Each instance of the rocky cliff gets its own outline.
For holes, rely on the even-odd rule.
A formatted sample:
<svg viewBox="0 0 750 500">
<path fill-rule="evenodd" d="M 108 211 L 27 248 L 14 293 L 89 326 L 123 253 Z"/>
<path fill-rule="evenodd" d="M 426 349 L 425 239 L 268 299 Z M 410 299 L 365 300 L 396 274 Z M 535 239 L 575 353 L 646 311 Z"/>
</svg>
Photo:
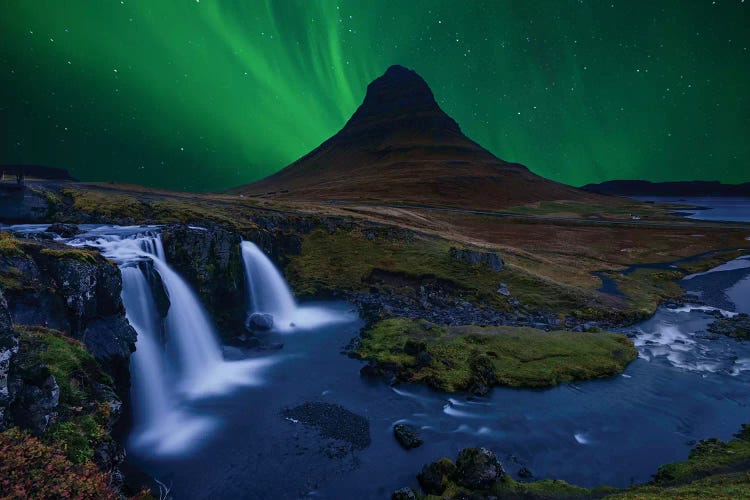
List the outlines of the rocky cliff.
<svg viewBox="0 0 750 500">
<path fill-rule="evenodd" d="M 129 356 L 135 349 L 136 333 L 126 320 L 120 296 L 122 283 L 118 267 L 94 251 L 74 249 L 48 240 L 37 241 L 14 237 L 3 231 L 0 235 L 0 431 L 15 427 L 22 429 L 8 438 L 20 457 L 36 447 L 82 467 L 94 462 L 102 471 L 113 472 L 124 457 L 122 449 L 109 435 L 119 416 L 129 391 Z"/>
</svg>

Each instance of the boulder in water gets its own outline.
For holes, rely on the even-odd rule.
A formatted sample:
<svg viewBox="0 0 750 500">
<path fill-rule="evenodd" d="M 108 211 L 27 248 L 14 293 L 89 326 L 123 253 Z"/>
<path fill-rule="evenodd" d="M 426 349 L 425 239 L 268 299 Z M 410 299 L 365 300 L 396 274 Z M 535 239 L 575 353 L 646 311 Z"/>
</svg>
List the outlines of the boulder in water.
<svg viewBox="0 0 750 500">
<path fill-rule="evenodd" d="M 272 314 L 262 313 L 252 313 L 247 320 L 247 329 L 254 331 L 267 331 L 272 329 L 274 322 Z"/>
<path fill-rule="evenodd" d="M 423 441 L 419 436 L 417 429 L 413 426 L 405 424 L 396 424 L 393 429 L 394 435 L 397 440 L 402 447 L 408 450 L 409 449 L 416 448 L 422 445 Z"/>
<path fill-rule="evenodd" d="M 59 223 L 54 223 L 47 228 L 47 232 L 54 233 L 58 235 L 63 238 L 71 238 L 80 233 L 80 230 L 78 226 L 74 224 L 67 224 L 57 222 Z"/>
<path fill-rule="evenodd" d="M 456 463 L 456 478 L 458 483 L 470 489 L 483 489 L 492 485 L 496 480 L 504 475 L 504 471 L 495 454 L 495 453 L 485 448 L 466 448 L 459 453 Z"/>
</svg>

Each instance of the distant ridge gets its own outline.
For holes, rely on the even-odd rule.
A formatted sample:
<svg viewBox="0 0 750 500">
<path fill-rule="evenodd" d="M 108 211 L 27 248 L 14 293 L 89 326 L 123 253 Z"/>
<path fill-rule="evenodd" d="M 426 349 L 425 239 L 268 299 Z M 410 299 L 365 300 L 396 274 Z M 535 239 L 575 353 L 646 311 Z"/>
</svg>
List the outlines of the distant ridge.
<svg viewBox="0 0 750 500">
<path fill-rule="evenodd" d="M 415 72 L 401 66 L 391 66 L 384 74 L 369 84 L 364 101 L 341 130 L 318 147 L 282 170 L 258 182 L 237 188 L 231 191 L 284 199 L 324 201 L 343 200 L 363 202 L 418 204 L 478 209 L 495 209 L 544 200 L 599 200 L 599 196 L 537 176 L 522 165 L 503 161 L 464 135 L 458 124 L 439 107 L 427 83 Z"/>
<path fill-rule="evenodd" d="M 693 197 L 710 196 L 733 197 L 750 197 L 750 182 L 739 184 L 724 184 L 717 181 L 693 181 L 655 182 L 640 180 L 616 180 L 595 184 L 586 184 L 581 189 L 591 192 L 610 195 L 627 196 L 670 196 Z"/>
<path fill-rule="evenodd" d="M 54 180 L 78 181 L 71 176 L 67 170 L 59 168 L 46 166 L 36 165 L 10 164 L 0 164 L 0 173 L 4 173 L 7 175 L 14 176 L 21 172 L 27 178 Z"/>
</svg>

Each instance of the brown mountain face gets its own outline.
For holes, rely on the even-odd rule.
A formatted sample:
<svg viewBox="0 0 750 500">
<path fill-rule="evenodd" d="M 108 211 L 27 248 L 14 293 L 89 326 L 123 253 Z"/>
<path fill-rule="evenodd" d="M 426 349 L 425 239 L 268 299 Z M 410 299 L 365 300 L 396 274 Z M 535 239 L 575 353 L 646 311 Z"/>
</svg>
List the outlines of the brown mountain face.
<svg viewBox="0 0 750 500">
<path fill-rule="evenodd" d="M 275 174 L 255 183 L 237 188 L 235 192 L 285 199 L 315 201 L 344 200 L 370 203 L 415 204 L 475 209 L 497 209 L 542 200 L 585 200 L 600 197 L 538 176 L 521 165 L 503 161 L 464 135 L 456 122 L 441 110 L 426 82 L 415 72 L 401 66 L 391 66 L 384 74 L 369 84 L 364 101 L 342 130 L 311 152 Z"/>
</svg>

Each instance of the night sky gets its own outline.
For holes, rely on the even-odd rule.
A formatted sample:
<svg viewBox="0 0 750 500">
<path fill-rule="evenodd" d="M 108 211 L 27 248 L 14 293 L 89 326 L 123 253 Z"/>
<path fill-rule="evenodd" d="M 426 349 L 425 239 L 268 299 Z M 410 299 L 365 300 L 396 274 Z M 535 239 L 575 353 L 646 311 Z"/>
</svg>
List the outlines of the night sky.
<svg viewBox="0 0 750 500">
<path fill-rule="evenodd" d="M 750 181 L 750 3 L 743 0 L 605 1 L 317 1 L 158 1 L 148 0 L 44 1 L 2 0 L 0 12 L 0 163 L 36 163 L 67 168 L 82 180 L 123 181 L 175 189 L 208 190 L 224 188 L 256 180 L 292 162 L 340 129 L 362 100 L 367 84 L 393 63 L 413 68 L 426 79 L 444 110 L 457 120 L 466 134 L 505 160 L 523 163 L 538 174 L 574 185 L 616 179 Z"/>
</svg>

